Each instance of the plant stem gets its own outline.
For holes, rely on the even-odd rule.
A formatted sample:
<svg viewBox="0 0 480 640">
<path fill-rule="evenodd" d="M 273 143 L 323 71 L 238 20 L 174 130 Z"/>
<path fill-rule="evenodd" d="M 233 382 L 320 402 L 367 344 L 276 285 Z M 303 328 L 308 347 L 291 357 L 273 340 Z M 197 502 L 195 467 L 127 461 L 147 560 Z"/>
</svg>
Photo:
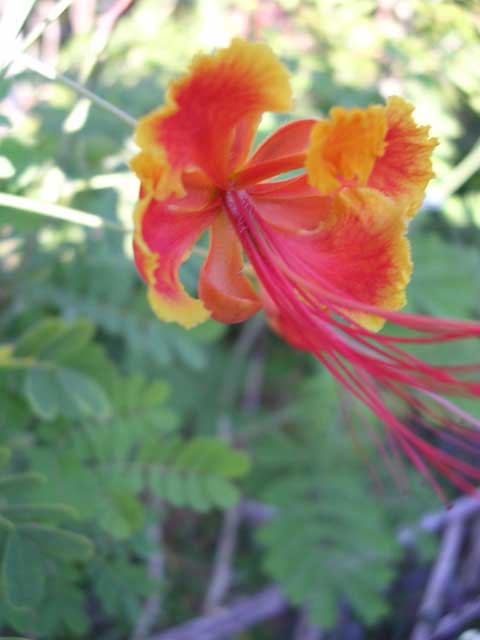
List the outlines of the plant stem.
<svg viewBox="0 0 480 640">
<path fill-rule="evenodd" d="M 43 20 L 33 27 L 31 31 L 26 36 L 20 46 L 20 51 L 25 51 L 39 38 L 50 24 L 59 18 L 64 11 L 69 8 L 73 0 L 59 0 L 51 9 Z"/>
<path fill-rule="evenodd" d="M 133 117 L 92 92 L 85 87 L 68 77 L 58 72 L 52 67 L 26 54 L 20 54 L 17 59 L 29 69 L 37 73 L 46 79 L 62 83 L 69 87 L 92 102 L 92 103 L 113 115 L 129 126 L 135 128 L 137 122 Z"/>
<path fill-rule="evenodd" d="M 100 216 L 90 213 L 57 204 L 35 200 L 30 198 L 0 192 L 0 207 L 6 207 L 25 211 L 59 220 L 63 220 L 73 224 L 77 224 L 91 228 L 104 228 L 126 234 L 133 233 L 133 229 L 125 227 L 120 224 L 106 220 Z M 191 252 L 202 257 L 207 257 L 208 251 L 201 247 L 194 247 Z"/>
<path fill-rule="evenodd" d="M 4 193 L 0 193 L 0 207 L 9 207 L 20 210 L 29 211 L 36 214 L 58 219 L 92 228 L 105 228 L 124 233 L 129 233 L 133 230 L 123 227 L 122 225 L 108 221 L 99 216 L 94 214 L 63 206 L 47 202 L 43 202 L 26 197 L 13 195 Z"/>
</svg>

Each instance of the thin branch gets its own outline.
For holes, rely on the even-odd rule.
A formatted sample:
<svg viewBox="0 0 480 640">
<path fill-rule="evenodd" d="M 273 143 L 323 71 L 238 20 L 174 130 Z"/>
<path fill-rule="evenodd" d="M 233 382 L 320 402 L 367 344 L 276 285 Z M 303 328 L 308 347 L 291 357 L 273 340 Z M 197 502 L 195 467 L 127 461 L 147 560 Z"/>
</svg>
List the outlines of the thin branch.
<svg viewBox="0 0 480 640">
<path fill-rule="evenodd" d="M 33 45 L 35 41 L 41 37 L 46 29 L 62 15 L 66 9 L 68 9 L 72 2 L 72 0 L 59 0 L 48 12 L 44 19 L 34 26 L 31 30 L 20 43 L 18 50 L 18 52 L 23 52 Z M 13 57 L 15 57 L 15 53 Z"/>
<path fill-rule="evenodd" d="M 208 612 L 220 606 L 229 591 L 233 572 L 233 565 L 239 526 L 243 518 L 242 503 L 224 512 L 222 525 L 217 544 L 211 577 L 204 603 L 204 610 Z M 264 326 L 263 319 L 261 323 L 257 321 L 252 321 L 244 326 L 234 348 L 228 371 L 219 394 L 221 401 L 222 412 L 218 419 L 217 433 L 229 443 L 234 443 L 233 423 L 228 412 L 235 403 L 237 390 L 239 383 L 238 369 L 255 345 Z M 253 412 L 260 402 L 261 385 L 263 366 L 263 362 L 254 354 L 245 378 L 245 386 L 242 407 L 246 414 Z M 256 387 L 253 391 L 247 382 L 252 377 L 256 383 Z"/>
<path fill-rule="evenodd" d="M 286 611 L 289 606 L 287 601 L 276 586 L 271 586 L 254 595 L 243 598 L 225 608 L 204 616 L 199 617 L 191 621 L 150 637 L 149 640 L 223 640 L 234 634 L 238 634 L 264 621 L 275 617 Z"/>
<path fill-rule="evenodd" d="M 21 54 L 17 58 L 24 66 L 49 80 L 59 82 L 69 87 L 79 94 L 86 98 L 100 108 L 106 111 L 120 120 L 132 128 L 135 128 L 137 123 L 133 117 L 104 99 L 92 92 L 82 85 L 70 78 L 56 71 L 53 67 L 26 54 Z"/>
<path fill-rule="evenodd" d="M 480 167 L 480 139 L 479 139 L 459 164 L 458 164 L 448 173 L 439 189 L 439 193 L 441 200 L 445 200 L 458 190 Z"/>
<path fill-rule="evenodd" d="M 133 632 L 131 640 L 144 640 L 150 633 L 154 627 L 158 619 L 162 604 L 162 600 L 159 590 L 160 584 L 164 579 L 164 556 L 162 547 L 163 543 L 162 535 L 163 531 L 162 524 L 162 502 L 157 499 L 152 499 L 148 505 L 157 513 L 157 521 L 150 525 L 147 530 L 147 536 L 153 545 L 153 550 L 148 557 L 148 574 L 158 585 L 156 589 L 150 594 L 146 600 Z"/>
<path fill-rule="evenodd" d="M 299 618 L 294 631 L 293 640 L 322 640 L 326 637 L 324 631 L 317 626 L 311 624 L 309 620 L 307 611 L 303 610 L 300 613 Z"/>
<path fill-rule="evenodd" d="M 106 220 L 100 216 L 65 206 L 20 196 L 0 192 L 0 208 L 4 207 L 27 211 L 39 215 L 58 220 L 62 220 L 74 224 L 97 229 L 103 228 L 125 234 L 131 234 L 134 230 L 117 223 Z M 201 247 L 194 247 L 191 252 L 204 258 L 208 254 L 207 250 Z"/>
<path fill-rule="evenodd" d="M 92 228 L 105 228 L 123 233 L 130 233 L 133 231 L 117 223 L 106 220 L 100 216 L 57 204 L 41 201 L 21 196 L 4 193 L 0 193 L 0 207 L 7 207 L 31 212 L 35 214 L 69 222 Z"/>
<path fill-rule="evenodd" d="M 433 634 L 429 638 L 429 640 L 451 640 L 455 638 L 471 624 L 477 621 L 480 617 L 480 599 L 467 603 L 442 618 Z"/>
<path fill-rule="evenodd" d="M 229 509 L 225 512 L 217 546 L 213 565 L 212 574 L 205 599 L 204 606 L 204 611 L 207 613 L 214 610 L 221 605 L 230 587 L 232 576 L 232 566 L 236 545 L 238 528 L 241 521 L 241 505 Z"/>
<path fill-rule="evenodd" d="M 434 622 L 439 619 L 442 611 L 447 588 L 454 573 L 464 534 L 464 523 L 462 519 L 458 519 L 449 523 L 444 534 L 440 550 L 428 582 L 418 614 L 419 620 L 412 633 L 411 640 L 429 640 Z"/>
</svg>

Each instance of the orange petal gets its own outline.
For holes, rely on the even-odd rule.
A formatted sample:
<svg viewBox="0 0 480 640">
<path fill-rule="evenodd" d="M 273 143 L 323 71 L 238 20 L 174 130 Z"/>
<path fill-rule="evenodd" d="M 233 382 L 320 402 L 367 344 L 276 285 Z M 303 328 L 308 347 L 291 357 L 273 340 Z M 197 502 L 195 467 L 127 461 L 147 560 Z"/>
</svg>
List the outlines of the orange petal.
<svg viewBox="0 0 480 640">
<path fill-rule="evenodd" d="M 305 175 L 294 179 L 257 185 L 248 190 L 259 214 L 267 223 L 275 227 L 297 233 L 304 231 L 314 231 L 327 218 L 331 210 L 332 196 L 321 196 L 317 190 L 307 184 Z"/>
<path fill-rule="evenodd" d="M 330 109 L 330 120 L 319 121 L 312 130 L 306 163 L 306 167 L 310 183 L 324 194 L 329 194 L 346 185 L 364 186 L 368 180 L 376 159 L 384 154 L 384 140 L 387 128 L 385 108 L 377 105 L 365 109 L 352 109 L 348 111 L 340 107 Z"/>
<path fill-rule="evenodd" d="M 199 284 L 199 294 L 206 307 L 211 313 L 213 318 L 223 323 L 232 323 L 244 321 L 261 308 L 261 303 L 253 286 L 243 272 L 244 266 L 241 247 L 234 230 L 224 214 L 220 214 L 215 220 L 211 226 L 210 250 L 201 272 Z"/>
<path fill-rule="evenodd" d="M 306 152 L 309 146 L 309 142 L 312 129 L 316 122 L 314 119 L 303 119 L 288 123 L 280 127 L 260 144 L 249 161 L 249 166 L 278 158 Z"/>
<path fill-rule="evenodd" d="M 279 128 L 259 146 L 244 168 L 234 178 L 235 186 L 243 186 L 249 184 L 254 184 L 271 177 L 280 175 L 286 172 L 304 167 L 306 153 L 309 145 L 310 133 L 316 121 L 312 119 L 304 119 L 291 122 Z"/>
<path fill-rule="evenodd" d="M 329 281 L 341 291 L 358 301 L 388 310 L 397 310 L 403 307 L 406 302 L 405 289 L 412 271 L 409 243 L 405 237 L 405 220 L 403 207 L 378 192 L 368 188 L 343 189 L 334 199 L 330 219 L 318 236 L 318 249 L 330 262 Z M 384 324 L 385 320 L 377 316 L 356 312 L 349 312 L 346 308 L 347 315 L 369 330 L 378 331 Z"/>
<path fill-rule="evenodd" d="M 376 160 L 367 185 L 373 187 L 392 197 L 405 199 L 407 217 L 412 217 L 420 207 L 422 203 L 426 186 L 433 175 L 430 157 L 433 149 L 437 144 L 437 140 L 428 136 L 429 126 L 417 126 L 412 118 L 413 106 L 399 97 L 392 97 L 388 99 L 386 108 L 387 126 L 385 153 Z"/>
<path fill-rule="evenodd" d="M 309 292 L 318 307 L 336 309 L 353 319 L 366 328 L 373 331 L 379 330 L 385 321 L 376 315 L 360 312 L 349 307 L 349 301 L 379 307 L 386 310 L 397 310 L 405 304 L 405 291 L 412 269 L 408 242 L 404 236 L 406 224 L 403 206 L 372 188 L 345 188 L 334 197 L 329 214 L 316 232 L 300 235 L 278 230 L 269 239 L 282 255 L 289 257 L 291 281 L 301 283 L 302 289 Z M 329 292 L 333 292 L 335 303 L 330 303 Z"/>
<path fill-rule="evenodd" d="M 199 54 L 194 59 L 186 76 L 171 84 L 167 94 L 167 105 L 154 111 L 140 120 L 136 132 L 136 141 L 143 150 L 163 148 L 170 166 L 174 184 L 182 170 L 195 167 L 202 169 L 217 186 L 225 186 L 231 171 L 243 162 L 249 150 L 259 118 L 264 111 L 288 111 L 291 103 L 291 92 L 287 71 L 266 45 L 249 43 L 236 37 L 227 48 L 219 50 L 212 55 Z"/>
<path fill-rule="evenodd" d="M 216 213 L 212 207 L 199 212 L 180 212 L 175 208 L 182 201 L 173 197 L 166 201 L 159 201 L 147 196 L 138 203 L 135 212 L 134 255 L 138 270 L 149 286 L 148 297 L 151 307 L 160 319 L 169 322 L 176 322 L 187 328 L 193 327 L 207 319 L 210 314 L 201 301 L 190 296 L 185 290 L 179 278 L 178 271 L 181 263 L 187 259 L 192 246 L 212 221 Z"/>
</svg>

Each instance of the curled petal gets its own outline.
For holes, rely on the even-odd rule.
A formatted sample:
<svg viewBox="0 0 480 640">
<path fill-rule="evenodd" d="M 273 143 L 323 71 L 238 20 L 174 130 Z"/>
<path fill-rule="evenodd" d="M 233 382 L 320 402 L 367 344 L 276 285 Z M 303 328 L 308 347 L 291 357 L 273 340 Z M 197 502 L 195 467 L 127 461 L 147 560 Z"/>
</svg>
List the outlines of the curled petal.
<svg viewBox="0 0 480 640">
<path fill-rule="evenodd" d="M 310 182 L 314 186 L 323 194 L 330 194 L 346 184 L 361 186 L 366 185 L 376 159 L 384 154 L 384 141 L 387 128 L 385 108 L 380 106 L 370 106 L 366 110 L 358 109 L 346 110 L 339 107 L 330 109 L 330 119 L 317 122 L 312 130 L 306 163 L 306 167 Z"/>
<path fill-rule="evenodd" d="M 314 247 L 322 257 L 321 262 L 324 273 L 328 273 L 329 282 L 348 297 L 385 310 L 398 310 L 406 304 L 405 288 L 409 281 L 412 270 L 409 244 L 404 235 L 405 231 L 404 211 L 402 206 L 370 188 L 344 189 L 333 201 L 331 216 L 314 241 Z M 385 323 L 384 318 L 356 311 L 349 311 L 347 305 L 346 314 L 364 327 L 372 331 L 378 331 Z"/>
<path fill-rule="evenodd" d="M 307 184 L 305 175 L 289 180 L 263 184 L 252 187 L 248 191 L 254 202 L 258 213 L 265 222 L 274 227 L 292 232 L 297 234 L 314 231 L 330 214 L 333 200 L 332 196 L 321 196 L 317 190 Z"/>
<path fill-rule="evenodd" d="M 378 331 L 385 322 L 384 318 L 358 309 L 354 303 L 358 303 L 385 310 L 397 310 L 405 304 L 405 288 L 409 280 L 412 268 L 408 241 L 404 237 L 406 222 L 402 206 L 374 189 L 364 188 L 345 189 L 335 196 L 323 213 L 323 219 L 313 232 L 294 233 L 266 220 L 262 213 L 262 202 L 247 194 L 261 231 L 273 254 L 283 265 L 283 269 L 288 270 L 289 276 L 309 297 L 311 306 L 338 312 L 371 331 Z M 319 198 L 320 212 L 322 199 Z"/>
<path fill-rule="evenodd" d="M 405 201 L 407 217 L 412 217 L 421 206 L 426 186 L 433 175 L 430 157 L 433 149 L 437 144 L 437 139 L 428 137 L 429 126 L 417 126 L 411 115 L 414 107 L 399 97 L 390 97 L 387 102 L 386 110 L 387 124 L 387 131 L 385 139 L 385 153 L 375 161 L 371 175 L 368 180 L 368 186 L 381 190 L 385 194 L 395 198 L 401 198 Z"/>
<path fill-rule="evenodd" d="M 177 322 L 188 329 L 206 320 L 210 314 L 201 301 L 190 296 L 185 290 L 179 278 L 178 271 L 180 266 L 188 257 L 192 246 L 213 220 L 218 210 L 212 207 L 199 212 L 180 212 L 174 209 L 179 200 L 173 198 L 163 202 L 147 196 L 138 203 L 135 212 L 134 255 L 138 270 L 148 285 L 148 298 L 152 308 L 159 318 L 168 322 Z"/>
<path fill-rule="evenodd" d="M 136 141 L 143 150 L 164 148 L 171 172 L 178 177 L 183 170 L 195 167 L 202 169 L 217 186 L 225 186 L 232 170 L 245 159 L 251 145 L 261 114 L 265 111 L 288 111 L 291 101 L 291 93 L 287 71 L 266 45 L 249 43 L 235 38 L 227 48 L 219 50 L 212 55 L 197 55 L 192 63 L 188 74 L 169 86 L 166 106 L 156 110 L 140 120 L 136 133 Z"/>
<path fill-rule="evenodd" d="M 304 119 L 291 122 L 281 127 L 266 139 L 256 150 L 246 165 L 234 178 L 235 186 L 240 187 L 257 183 L 262 180 L 296 169 L 303 168 L 312 129 L 316 121 L 312 119 Z"/>
<path fill-rule="evenodd" d="M 244 321 L 260 309 L 261 303 L 253 286 L 243 271 L 244 267 L 241 246 L 232 227 L 224 214 L 220 214 L 215 220 L 211 226 L 210 250 L 201 272 L 199 284 L 199 294 L 205 306 L 211 313 L 215 320 L 226 323 L 232 323 Z"/>
</svg>

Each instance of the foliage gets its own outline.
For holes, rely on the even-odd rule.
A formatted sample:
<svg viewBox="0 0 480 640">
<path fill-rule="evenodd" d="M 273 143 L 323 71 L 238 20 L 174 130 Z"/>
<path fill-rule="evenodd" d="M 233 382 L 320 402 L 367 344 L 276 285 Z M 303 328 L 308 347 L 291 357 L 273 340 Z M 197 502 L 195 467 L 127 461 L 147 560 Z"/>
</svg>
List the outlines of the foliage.
<svg viewBox="0 0 480 640">
<path fill-rule="evenodd" d="M 134 150 L 126 124 L 92 106 L 61 84 L 48 84 L 14 64 L 0 78 L 0 192 L 29 198 L 32 212 L 0 205 L 0 634 L 52 639 L 130 638 L 150 596 L 163 599 L 155 625 L 162 628 L 199 614 L 224 511 L 248 497 L 275 507 L 275 516 L 252 535 L 242 529 L 232 589 L 250 593 L 274 579 L 293 604 L 306 610 L 311 620 L 325 629 L 336 625 L 340 610 L 348 610 L 364 626 L 364 638 L 404 637 L 413 613 L 401 606 L 403 592 L 420 593 L 405 564 L 420 572 L 436 548 L 433 537 L 416 535 L 415 550 L 406 554 L 396 534 L 439 505 L 430 489 L 418 484 L 408 468 L 398 470 L 411 488 L 406 492 L 389 476 L 393 461 L 383 459 L 363 423 L 368 420 L 306 355 L 295 351 L 254 322 L 226 329 L 212 321 L 190 332 L 158 321 L 151 312 L 132 264 L 130 242 L 131 212 L 139 187 L 126 166 Z M 136 118 L 162 103 L 167 81 L 181 73 L 196 49 L 224 45 L 232 34 L 262 38 L 274 47 L 292 73 L 297 115 L 322 115 L 335 104 L 364 106 L 396 92 L 417 104 L 416 118 L 431 125 L 440 142 L 435 159 L 436 180 L 428 194 L 425 210 L 411 229 L 415 273 L 408 291 L 410 311 L 467 318 L 480 317 L 479 263 L 480 181 L 470 154 L 480 133 L 479 66 L 478 7 L 468 2 L 383 2 L 338 0 L 176 1 L 136 0 L 114 25 L 103 50 L 97 51 L 99 18 L 109 3 L 98 3 L 92 18 L 82 2 L 62 16 L 59 47 L 46 35 L 30 53 L 52 60 L 57 67 Z M 39 200 L 99 216 L 96 228 L 34 212 Z M 418 353 L 444 363 L 472 360 L 476 354 L 469 344 L 464 350 L 418 347 Z M 17 33 L 33 5 L 24 33 L 39 21 L 40 3 L 22 3 L 10 33 Z M 194 254 L 182 269 L 187 288 L 193 291 L 202 259 Z M 251 633 L 251 638 L 286 638 L 290 632 L 279 627 Z M 267 115 L 261 123 L 260 139 L 282 118 Z M 162 570 L 153 576 L 149 565 L 160 554 Z M 373 421 L 372 428 L 381 444 L 384 432 Z"/>
</svg>

